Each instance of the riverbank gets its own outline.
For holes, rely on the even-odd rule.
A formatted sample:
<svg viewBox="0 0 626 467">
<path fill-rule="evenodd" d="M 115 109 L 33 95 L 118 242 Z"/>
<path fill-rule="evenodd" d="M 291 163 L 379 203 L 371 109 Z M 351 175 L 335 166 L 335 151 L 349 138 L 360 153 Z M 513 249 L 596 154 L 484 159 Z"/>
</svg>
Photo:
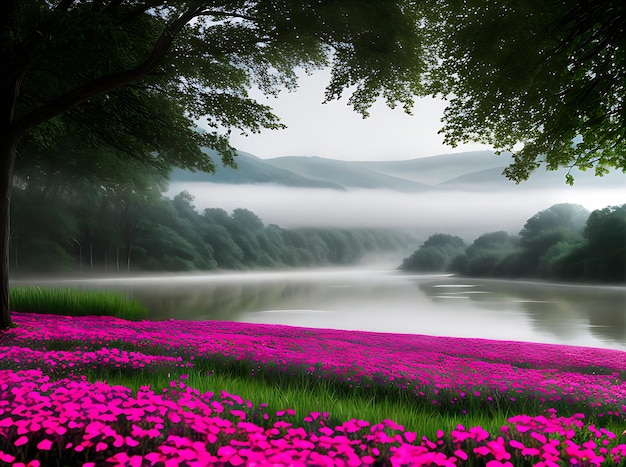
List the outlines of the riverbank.
<svg viewBox="0 0 626 467">
<path fill-rule="evenodd" d="M 3 367 L 0 371 L 2 399 L 7 401 L 0 416 L 0 460 L 81 465 L 152 465 L 161 461 L 178 459 L 179 465 L 262 463 L 327 465 L 340 459 L 352 465 L 422 460 L 422 465 L 542 465 L 575 459 L 588 465 L 618 465 L 626 454 L 626 440 L 622 435 L 626 409 L 626 353 L 621 351 L 506 341 L 331 330 L 213 321 L 130 322 L 115 318 L 46 316 L 15 313 L 16 328 L 0 337 Z"/>
<path fill-rule="evenodd" d="M 142 303 L 148 310 L 147 320 L 156 321 L 171 319 L 197 321 L 210 320 L 287 325 L 305 327 L 495 339 L 608 348 L 626 351 L 626 287 L 584 286 L 575 287 L 568 284 L 503 280 L 472 279 L 442 275 L 406 274 L 396 271 L 373 266 L 354 268 L 321 268 L 294 270 L 175 274 L 163 273 L 151 275 L 76 279 L 56 276 L 34 281 L 12 281 L 12 286 L 67 287 L 79 290 L 105 290 L 121 293 Z"/>
</svg>

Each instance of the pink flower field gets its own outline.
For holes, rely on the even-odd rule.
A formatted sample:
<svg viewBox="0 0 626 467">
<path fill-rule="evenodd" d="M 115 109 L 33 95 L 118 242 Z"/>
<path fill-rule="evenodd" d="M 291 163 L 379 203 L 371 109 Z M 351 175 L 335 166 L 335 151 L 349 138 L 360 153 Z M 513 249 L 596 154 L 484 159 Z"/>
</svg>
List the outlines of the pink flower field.
<svg viewBox="0 0 626 467">
<path fill-rule="evenodd" d="M 598 421 L 607 420 L 626 429 L 626 353 L 622 351 L 501 341 L 298 328 L 285 326 L 209 321 L 130 322 L 110 317 L 72 317 L 14 313 L 15 328 L 0 335 L 0 466 L 138 466 L 279 465 L 505 466 L 626 465 L 626 436 L 602 427 Z M 299 375 L 316 380 L 332 381 L 351 389 L 385 388 L 408 392 L 418 404 L 458 413 L 502 403 L 514 408 L 524 400 L 538 411 L 504 418 L 500 429 L 492 433 L 478 426 L 459 426 L 429 439 L 390 420 L 347 420 L 335 423 L 327 406 L 304 416 L 304 425 L 297 423 L 295 412 L 288 406 L 276 413 L 218 388 L 204 394 L 186 385 L 184 374 L 213 363 L 249 368 L 252 374 Z M 145 386 L 136 392 L 124 387 L 88 381 L 84 374 L 107 370 L 134 373 L 161 371 L 178 375 L 164 391 Z"/>
</svg>

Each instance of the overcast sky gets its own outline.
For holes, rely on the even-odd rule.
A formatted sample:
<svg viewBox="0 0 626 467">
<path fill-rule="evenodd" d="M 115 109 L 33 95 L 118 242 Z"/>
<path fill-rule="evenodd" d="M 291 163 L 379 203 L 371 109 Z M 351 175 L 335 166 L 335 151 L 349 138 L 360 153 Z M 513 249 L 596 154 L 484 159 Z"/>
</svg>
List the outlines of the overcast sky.
<svg viewBox="0 0 626 467">
<path fill-rule="evenodd" d="M 478 145 L 470 145 L 454 148 L 443 145 L 443 137 L 437 133 L 441 126 L 440 122 L 445 102 L 429 98 L 417 100 L 412 116 L 405 114 L 401 108 L 390 109 L 381 101 L 370 110 L 370 117 L 364 119 L 347 105 L 347 95 L 341 100 L 323 104 L 324 89 L 329 80 L 329 72 L 321 69 L 311 76 L 301 75 L 299 89 L 291 93 L 283 91 L 278 98 L 266 97 L 259 93 L 251 93 L 259 101 L 270 105 L 288 128 L 283 130 L 266 131 L 244 137 L 234 132 L 230 141 L 236 148 L 263 158 L 286 156 L 316 156 L 345 160 L 399 160 L 489 148 Z"/>
</svg>

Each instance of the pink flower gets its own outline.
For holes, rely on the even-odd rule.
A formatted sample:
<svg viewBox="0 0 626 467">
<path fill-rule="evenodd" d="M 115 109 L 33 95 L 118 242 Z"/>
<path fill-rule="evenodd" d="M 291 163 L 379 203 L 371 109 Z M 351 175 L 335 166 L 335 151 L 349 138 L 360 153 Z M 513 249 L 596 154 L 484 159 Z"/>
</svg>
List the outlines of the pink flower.
<svg viewBox="0 0 626 467">
<path fill-rule="evenodd" d="M 0 420 L 0 427 L 8 427 L 12 426 L 14 422 L 13 422 L 12 418 L 8 417 Z"/>
<path fill-rule="evenodd" d="M 544 444 L 547 442 L 547 438 L 543 435 L 535 432 L 531 432 L 533 433 L 530 433 L 530 437 L 535 439 L 541 443 Z"/>
<path fill-rule="evenodd" d="M 516 449 L 524 449 L 525 447 L 525 445 L 519 441 L 515 440 L 510 440 L 509 443 L 510 446 Z"/>
<path fill-rule="evenodd" d="M 540 455 L 541 451 L 539 449 L 530 447 L 527 447 L 522 450 L 522 455 L 525 456 L 536 456 Z"/>
<path fill-rule="evenodd" d="M 491 450 L 486 446 L 480 446 L 473 449 L 474 453 L 475 453 L 482 456 L 486 456 L 490 454 L 491 452 Z"/>
<path fill-rule="evenodd" d="M 470 433 L 474 435 L 474 437 L 475 441 L 480 442 L 490 437 L 489 433 L 481 427 L 477 426 L 478 427 L 471 427 L 469 430 Z"/>
<path fill-rule="evenodd" d="M 244 411 L 240 410 L 230 410 L 230 412 L 233 416 L 238 417 L 239 417 L 240 420 L 244 420 L 246 418 L 246 414 Z"/>
<path fill-rule="evenodd" d="M 0 461 L 2 461 L 8 463 L 12 463 L 15 459 L 15 457 L 9 454 L 7 454 L 2 451 L 0 451 Z"/>
<path fill-rule="evenodd" d="M 150 461 L 152 465 L 156 464 L 157 463 L 163 461 L 164 457 L 162 454 L 156 452 L 152 452 L 147 454 L 143 457 L 147 460 Z"/>
<path fill-rule="evenodd" d="M 515 467 L 512 463 L 508 461 L 504 462 L 500 462 L 499 460 L 491 460 L 487 462 L 486 467 Z"/>
<path fill-rule="evenodd" d="M 28 438 L 25 436 L 21 436 L 21 437 L 17 439 L 14 443 L 15 446 L 21 446 L 27 443 L 28 443 Z"/>
<path fill-rule="evenodd" d="M 42 441 L 38 443 L 37 448 L 41 450 L 45 450 L 47 451 L 51 449 L 52 445 L 52 441 L 47 439 L 43 439 Z"/>
<path fill-rule="evenodd" d="M 126 436 L 125 439 L 125 444 L 130 447 L 135 447 L 139 445 L 140 443 L 136 440 L 129 436 Z"/>
<path fill-rule="evenodd" d="M 221 446 L 218 450 L 217 455 L 223 458 L 224 461 L 229 459 L 232 456 L 237 453 L 236 449 L 230 446 Z"/>
<path fill-rule="evenodd" d="M 235 466 L 241 465 L 245 462 L 242 457 L 241 457 L 237 454 L 236 454 L 229 458 L 230 465 L 231 464 Z"/>
</svg>

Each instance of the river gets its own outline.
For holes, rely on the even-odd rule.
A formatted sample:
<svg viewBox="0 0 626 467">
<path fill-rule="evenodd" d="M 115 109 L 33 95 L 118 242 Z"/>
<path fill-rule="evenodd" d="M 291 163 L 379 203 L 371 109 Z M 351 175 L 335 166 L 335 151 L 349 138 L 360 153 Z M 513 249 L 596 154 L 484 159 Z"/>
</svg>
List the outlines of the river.
<svg viewBox="0 0 626 467">
<path fill-rule="evenodd" d="M 41 280 L 13 280 L 11 286 L 36 284 L 41 286 L 120 290 L 145 304 L 149 310 L 148 319 L 221 320 L 355 330 L 482 338 L 576 345 L 626 350 L 626 286 L 597 286 L 503 280 L 469 279 L 445 275 L 419 275 L 374 268 L 351 268 L 254 272 L 165 274 L 127 277 L 108 277 Z"/>
</svg>

